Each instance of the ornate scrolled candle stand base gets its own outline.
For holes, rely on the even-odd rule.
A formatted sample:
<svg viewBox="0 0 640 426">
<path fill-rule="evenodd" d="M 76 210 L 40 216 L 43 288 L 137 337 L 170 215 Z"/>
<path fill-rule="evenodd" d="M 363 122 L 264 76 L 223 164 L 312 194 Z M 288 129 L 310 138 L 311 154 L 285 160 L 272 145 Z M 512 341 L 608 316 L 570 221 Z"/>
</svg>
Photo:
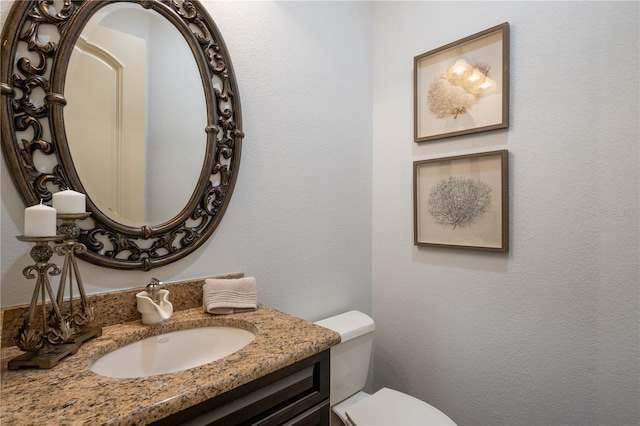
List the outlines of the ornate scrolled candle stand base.
<svg viewBox="0 0 640 426">
<path fill-rule="evenodd" d="M 64 318 L 73 327 L 73 334 L 70 340 L 79 345 L 90 338 L 102 335 L 102 328 L 94 325 L 96 320 L 94 307 L 89 304 L 86 295 L 76 259 L 76 255 L 86 252 L 86 245 L 76 241 L 81 231 L 75 221 L 87 218 L 90 212 L 74 214 L 58 214 L 57 216 L 62 222 L 58 227 L 58 233 L 63 236 L 63 242 L 54 248 L 58 255 L 64 256 L 64 260 L 56 300 Z M 79 300 L 74 298 L 74 278 L 79 294 Z M 64 292 L 68 287 L 68 302 L 64 302 Z"/>
<path fill-rule="evenodd" d="M 48 276 L 59 275 L 61 271 L 57 265 L 49 262 L 53 252 L 48 243 L 62 240 L 62 236 L 42 237 L 17 236 L 17 240 L 36 243 L 29 254 L 36 264 L 25 267 L 22 274 L 28 279 L 36 279 L 36 283 L 27 317 L 15 338 L 16 346 L 25 353 L 9 361 L 8 369 L 17 369 L 21 367 L 53 368 L 61 359 L 78 351 L 79 345 L 72 343 L 67 343 L 73 334 L 72 326 L 65 321 L 53 293 Z M 41 299 L 41 316 L 37 316 L 38 301 L 39 295 Z M 50 300 L 47 304 L 47 294 Z"/>
</svg>

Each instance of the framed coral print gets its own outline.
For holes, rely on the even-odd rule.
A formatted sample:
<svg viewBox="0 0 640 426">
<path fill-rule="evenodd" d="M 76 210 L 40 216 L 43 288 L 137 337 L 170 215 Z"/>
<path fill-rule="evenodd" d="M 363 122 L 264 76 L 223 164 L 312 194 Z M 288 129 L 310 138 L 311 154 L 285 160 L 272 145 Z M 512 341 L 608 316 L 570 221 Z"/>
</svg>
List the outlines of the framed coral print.
<svg viewBox="0 0 640 426">
<path fill-rule="evenodd" d="M 420 246 L 444 247 L 502 252 L 507 252 L 509 244 L 508 181 L 508 150 L 495 151 L 417 161 L 413 163 L 414 193 L 414 244 Z"/>
<path fill-rule="evenodd" d="M 509 23 L 502 24 L 414 57 L 414 139 L 416 143 L 509 127 Z"/>
</svg>

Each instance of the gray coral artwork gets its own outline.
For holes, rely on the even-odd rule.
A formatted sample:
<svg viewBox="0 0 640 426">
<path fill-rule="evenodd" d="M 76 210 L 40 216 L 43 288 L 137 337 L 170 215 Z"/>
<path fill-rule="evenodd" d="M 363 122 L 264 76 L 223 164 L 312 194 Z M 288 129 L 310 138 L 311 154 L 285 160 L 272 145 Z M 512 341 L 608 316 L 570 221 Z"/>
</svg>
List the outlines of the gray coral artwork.
<svg viewBox="0 0 640 426">
<path fill-rule="evenodd" d="M 479 220 L 489 209 L 491 201 L 491 197 L 492 187 L 485 182 L 478 180 L 474 180 L 464 177 L 450 177 L 435 184 L 430 191 L 427 203 L 428 210 L 438 224 L 453 226 L 454 229 L 472 224 Z"/>
<path fill-rule="evenodd" d="M 439 120 L 451 116 L 455 119 L 460 115 L 466 113 L 472 107 L 478 103 L 482 97 L 496 89 L 496 83 L 488 77 L 490 69 L 489 64 L 477 63 L 472 66 L 463 59 L 458 59 L 446 72 L 437 76 L 429 87 L 427 98 L 427 104 L 430 110 Z"/>
</svg>

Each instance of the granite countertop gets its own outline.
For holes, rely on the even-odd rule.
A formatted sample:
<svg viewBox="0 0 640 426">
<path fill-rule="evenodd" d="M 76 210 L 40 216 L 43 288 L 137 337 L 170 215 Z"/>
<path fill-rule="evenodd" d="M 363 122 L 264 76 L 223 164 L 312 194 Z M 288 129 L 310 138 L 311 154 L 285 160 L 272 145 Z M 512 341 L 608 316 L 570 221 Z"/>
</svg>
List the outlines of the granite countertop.
<svg viewBox="0 0 640 426">
<path fill-rule="evenodd" d="M 76 354 L 68 357 L 51 369 L 29 369 L 7 370 L 7 361 L 22 353 L 16 347 L 4 348 L 2 355 L 2 376 L 0 416 L 3 424 L 18 425 L 36 424 L 43 425 L 143 425 L 175 413 L 327 349 L 341 341 L 339 335 L 332 331 L 260 304 L 256 311 L 222 316 L 215 316 L 203 313 L 201 307 L 177 311 L 165 325 L 146 326 L 137 321 L 103 327 L 102 336 L 87 341 Z M 94 374 L 89 367 L 90 363 L 101 356 L 130 342 L 161 333 L 208 325 L 228 325 L 248 329 L 256 334 L 256 338 L 245 348 L 220 360 L 184 371 L 143 378 L 127 379 L 110 378 Z"/>
</svg>

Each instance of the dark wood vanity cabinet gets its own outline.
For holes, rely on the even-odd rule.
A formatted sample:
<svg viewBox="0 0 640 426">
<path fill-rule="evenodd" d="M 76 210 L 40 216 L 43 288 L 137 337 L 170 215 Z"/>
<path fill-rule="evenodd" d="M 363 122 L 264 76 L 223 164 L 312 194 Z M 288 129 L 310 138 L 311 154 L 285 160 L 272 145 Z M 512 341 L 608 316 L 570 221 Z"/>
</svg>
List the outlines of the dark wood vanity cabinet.
<svg viewBox="0 0 640 426">
<path fill-rule="evenodd" d="M 330 351 L 326 350 L 320 353 L 262 377 L 244 385 L 153 423 L 153 425 L 207 425 L 224 426 L 247 425 L 265 425 L 328 426 L 330 419 L 329 395 L 330 391 Z"/>
</svg>

